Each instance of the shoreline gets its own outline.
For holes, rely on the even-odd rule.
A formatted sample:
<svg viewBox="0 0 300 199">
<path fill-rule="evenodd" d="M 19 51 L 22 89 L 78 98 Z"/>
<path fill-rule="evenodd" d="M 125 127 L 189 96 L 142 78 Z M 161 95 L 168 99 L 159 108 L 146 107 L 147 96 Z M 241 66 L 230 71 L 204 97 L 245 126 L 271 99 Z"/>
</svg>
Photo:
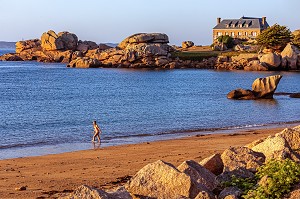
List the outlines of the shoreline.
<svg viewBox="0 0 300 199">
<path fill-rule="evenodd" d="M 254 125 L 249 125 L 233 127 L 228 127 L 200 129 L 194 129 L 178 131 L 171 131 L 168 133 L 154 134 L 140 135 L 124 137 L 117 138 L 112 141 L 115 141 L 110 143 L 111 139 L 106 140 L 102 140 L 101 148 L 134 144 L 140 144 L 146 142 L 155 142 L 160 141 L 177 139 L 194 136 L 200 136 L 214 134 L 228 134 L 239 131 L 244 130 L 252 130 L 272 128 L 279 128 L 288 126 L 293 125 L 300 125 L 300 121 L 293 121 L 289 122 L 281 122 L 268 124 Z M 31 146 L 27 147 L 20 147 L 6 148 L 0 149 L 1 152 L 0 157 L 0 161 L 9 159 L 31 157 L 36 157 L 48 155 L 52 155 L 85 150 L 91 150 L 96 149 L 101 147 L 97 143 L 85 142 L 77 142 L 73 143 L 62 143 L 54 145 Z"/>
<path fill-rule="evenodd" d="M 31 198 L 38 197 L 51 198 L 63 195 L 84 184 L 97 188 L 112 188 L 124 183 L 133 175 L 144 166 L 159 159 L 170 163 L 177 166 L 186 160 L 194 160 L 198 162 L 207 157 L 215 153 L 220 153 L 231 146 L 243 146 L 253 141 L 279 132 L 285 128 L 297 126 L 297 124 L 287 124 L 283 126 L 251 129 L 239 129 L 225 133 L 197 135 L 182 138 L 149 142 L 145 142 L 137 144 L 130 144 L 107 147 L 91 150 L 85 150 L 49 155 L 0 160 L 0 194 L 2 198 Z M 27 190 L 23 191 L 15 191 L 16 187 L 27 186 Z"/>
</svg>

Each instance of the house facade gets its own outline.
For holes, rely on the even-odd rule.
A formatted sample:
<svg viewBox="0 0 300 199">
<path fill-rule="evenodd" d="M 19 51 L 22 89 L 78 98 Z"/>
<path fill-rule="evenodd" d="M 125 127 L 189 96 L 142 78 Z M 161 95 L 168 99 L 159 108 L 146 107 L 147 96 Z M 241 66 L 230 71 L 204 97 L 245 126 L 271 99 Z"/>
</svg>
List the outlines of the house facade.
<svg viewBox="0 0 300 199">
<path fill-rule="evenodd" d="M 261 32 L 269 27 L 269 25 L 266 20 L 266 17 L 258 18 L 248 17 L 244 17 L 244 16 L 239 19 L 225 19 L 221 20 L 221 18 L 217 18 L 217 24 L 213 29 L 213 40 L 217 39 L 220 36 L 224 35 L 228 35 L 234 38 L 244 39 L 248 40 L 251 39 L 255 39 Z"/>
</svg>

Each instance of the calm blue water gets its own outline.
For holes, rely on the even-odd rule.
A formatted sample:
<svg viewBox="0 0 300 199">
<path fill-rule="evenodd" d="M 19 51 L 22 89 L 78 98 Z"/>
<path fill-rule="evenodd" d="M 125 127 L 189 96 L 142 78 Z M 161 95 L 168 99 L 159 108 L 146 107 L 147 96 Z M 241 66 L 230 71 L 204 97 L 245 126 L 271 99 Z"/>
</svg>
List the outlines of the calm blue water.
<svg viewBox="0 0 300 199">
<path fill-rule="evenodd" d="M 62 64 L 47 64 L 32 62 L 0 62 L 0 159 L 55 153 L 93 148 L 90 142 L 92 134 L 92 121 L 97 120 L 103 131 L 103 146 L 140 142 L 179 136 L 185 136 L 193 132 L 204 133 L 208 130 L 229 129 L 292 122 L 300 122 L 300 99 L 295 99 L 284 96 L 275 96 L 275 100 L 240 101 L 228 100 L 225 95 L 230 91 L 237 88 L 251 88 L 252 82 L 258 77 L 263 77 L 281 73 L 283 77 L 276 92 L 300 92 L 300 73 L 274 72 L 220 72 L 209 70 L 136 70 L 114 69 L 71 69 Z"/>
</svg>

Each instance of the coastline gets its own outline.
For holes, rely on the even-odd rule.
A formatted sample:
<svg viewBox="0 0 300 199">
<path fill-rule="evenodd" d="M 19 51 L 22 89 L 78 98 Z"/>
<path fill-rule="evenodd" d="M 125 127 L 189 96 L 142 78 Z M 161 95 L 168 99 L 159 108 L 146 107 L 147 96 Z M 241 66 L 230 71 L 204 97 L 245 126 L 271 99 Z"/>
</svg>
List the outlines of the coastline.
<svg viewBox="0 0 300 199">
<path fill-rule="evenodd" d="M 213 134 L 228 134 L 235 133 L 240 131 L 249 130 L 265 129 L 270 128 L 279 128 L 288 126 L 293 125 L 300 125 L 300 121 L 293 121 L 289 122 L 282 122 L 266 124 L 238 126 L 215 128 L 192 129 L 179 131 L 174 131 L 166 132 L 158 134 L 146 134 L 127 136 L 121 136 L 113 140 L 110 138 L 106 140 L 102 139 L 101 148 L 126 145 L 133 144 L 138 144 L 146 142 L 154 142 L 168 140 L 178 139 L 188 137 L 197 136 L 201 136 Z M 25 147 L 4 148 L 0 148 L 1 153 L 0 156 L 0 161 L 8 159 L 41 156 L 57 154 L 80 151 L 85 150 L 90 150 L 100 148 L 97 144 L 93 144 L 87 139 L 88 141 L 84 142 L 66 143 L 62 143 L 54 145 L 41 145 Z"/>
<path fill-rule="evenodd" d="M 137 144 L 130 144 L 106 147 L 95 149 L 70 152 L 50 155 L 0 160 L 0 196 L 3 198 L 13 198 L 56 197 L 68 193 L 83 184 L 98 188 L 111 188 L 123 183 L 128 177 L 133 175 L 145 165 L 160 159 L 173 164 L 177 166 L 186 160 L 193 159 L 191 160 L 199 161 L 215 153 L 220 153 L 230 146 L 243 146 L 253 141 L 279 132 L 285 128 L 297 126 L 297 124 L 285 124 L 281 126 L 237 129 L 224 132 L 220 132 L 212 134 L 208 133 L 206 135 L 200 134 L 191 135 L 191 136 L 151 142 L 145 142 Z M 16 187 L 27 186 L 27 190 L 23 191 L 15 191 Z"/>
</svg>

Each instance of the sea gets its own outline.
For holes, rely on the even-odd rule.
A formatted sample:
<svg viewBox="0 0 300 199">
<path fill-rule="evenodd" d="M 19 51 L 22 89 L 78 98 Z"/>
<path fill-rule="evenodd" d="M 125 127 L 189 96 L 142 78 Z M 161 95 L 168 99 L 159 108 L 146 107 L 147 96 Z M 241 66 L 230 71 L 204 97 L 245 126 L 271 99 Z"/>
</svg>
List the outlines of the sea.
<svg viewBox="0 0 300 199">
<path fill-rule="evenodd" d="M 158 140 L 170 139 L 195 135 L 229 132 L 240 129 L 265 127 L 277 125 L 300 124 L 300 99 L 282 95 L 275 95 L 274 99 L 262 100 L 230 100 L 226 98 L 227 93 L 234 89 L 240 88 L 251 89 L 252 83 L 256 78 L 279 74 L 283 75 L 276 92 L 300 92 L 300 72 L 261 72 L 223 71 L 192 69 L 163 70 L 129 69 L 81 69 L 67 68 L 65 64 L 29 62 L 0 62 L 0 159 L 18 158 L 30 156 L 36 156 L 119 145 L 147 142 Z M 92 124 L 93 120 L 97 121 L 103 132 L 101 136 L 102 141 L 101 145 L 91 143 L 93 129 Z M 0 50 L 0 54 L 10 52 L 14 50 Z"/>
</svg>

